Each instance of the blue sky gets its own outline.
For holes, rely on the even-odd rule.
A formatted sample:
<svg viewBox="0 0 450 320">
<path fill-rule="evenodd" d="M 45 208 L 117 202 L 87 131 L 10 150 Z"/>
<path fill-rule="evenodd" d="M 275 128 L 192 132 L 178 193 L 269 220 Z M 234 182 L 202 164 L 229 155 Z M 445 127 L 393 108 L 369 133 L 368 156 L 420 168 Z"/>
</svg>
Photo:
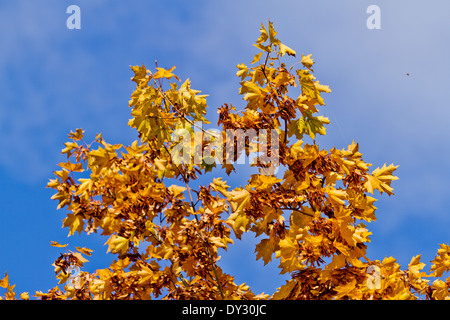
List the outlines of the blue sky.
<svg viewBox="0 0 450 320">
<path fill-rule="evenodd" d="M 235 76 L 237 64 L 250 62 L 257 50 L 252 45 L 259 35 L 260 23 L 272 19 L 281 41 L 301 54 L 313 54 L 317 79 L 333 90 L 324 97 L 327 105 L 321 110 L 332 122 L 327 128 L 327 136 L 317 139 L 321 148 L 344 147 L 354 140 L 359 143 L 365 160 L 377 167 L 385 163 L 400 165 L 397 174 L 401 179 L 393 183 L 395 196 L 378 196 L 377 221 L 369 225 L 372 242 L 369 246 L 369 258 L 378 259 L 393 255 L 405 267 L 412 257 L 420 253 L 429 268 L 439 243 L 450 243 L 450 214 L 447 209 L 449 169 L 450 63 L 450 3 L 446 1 L 324 1 L 118 1 L 5 0 L 0 3 L 0 273 L 7 271 L 18 292 L 50 289 L 56 285 L 52 264 L 61 250 L 49 246 L 50 240 L 93 248 L 96 252 L 85 268 L 90 271 L 107 266 L 110 258 L 105 257 L 105 237 L 67 236 L 68 230 L 61 228 L 64 211 L 56 211 L 56 201 L 49 200 L 54 191 L 44 188 L 64 157 L 60 153 L 69 131 L 82 127 L 90 139 L 100 132 L 109 143 L 130 143 L 138 137 L 135 131 L 126 125 L 130 115 L 128 100 L 134 88 L 129 66 L 145 64 L 152 68 L 156 59 L 161 67 L 177 66 L 176 73 L 181 79 L 191 78 L 192 87 L 210 95 L 208 100 L 213 120 L 215 109 L 225 103 L 244 106 L 238 93 L 239 79 Z M 220 261 L 224 270 L 236 276 L 237 282 L 247 282 L 255 292 L 272 293 L 287 277 L 278 276 L 277 261 L 264 267 L 262 261 L 255 261 L 253 253 L 255 241 L 249 236 L 241 242 L 237 242 Z M 367 6 L 377 4 L 381 10 L 381 30 L 369 30 L 366 26 Z M 81 9 L 81 30 L 68 30 L 66 7 L 76 3 Z M 235 184 L 245 184 L 245 167 L 236 175 L 225 178 Z"/>
</svg>

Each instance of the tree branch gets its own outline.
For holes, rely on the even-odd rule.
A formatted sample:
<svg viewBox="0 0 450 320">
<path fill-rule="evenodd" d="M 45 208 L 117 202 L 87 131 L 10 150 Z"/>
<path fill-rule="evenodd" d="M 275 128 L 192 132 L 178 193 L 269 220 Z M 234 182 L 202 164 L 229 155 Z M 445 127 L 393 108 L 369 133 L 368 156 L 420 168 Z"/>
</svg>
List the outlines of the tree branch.
<svg viewBox="0 0 450 320">
<path fill-rule="evenodd" d="M 207 254 L 215 279 L 214 279 L 217 283 L 218 288 L 221 296 L 224 301 L 225 297 L 223 291 L 215 265 L 213 258 L 209 249 L 209 245 L 205 238 L 203 236 L 199 230 L 198 236 L 199 235 Z M 199 221 L 197 216 L 195 215 L 196 209 L 191 192 L 191 188 L 189 186 L 187 179 L 184 174 L 180 172 L 180 170 L 176 167 L 179 174 L 183 179 L 185 183 L 187 189 L 191 207 L 193 210 L 194 216 L 198 224 Z M 164 147 L 168 153 L 172 161 L 171 155 L 169 151 L 165 145 L 164 146 Z"/>
</svg>

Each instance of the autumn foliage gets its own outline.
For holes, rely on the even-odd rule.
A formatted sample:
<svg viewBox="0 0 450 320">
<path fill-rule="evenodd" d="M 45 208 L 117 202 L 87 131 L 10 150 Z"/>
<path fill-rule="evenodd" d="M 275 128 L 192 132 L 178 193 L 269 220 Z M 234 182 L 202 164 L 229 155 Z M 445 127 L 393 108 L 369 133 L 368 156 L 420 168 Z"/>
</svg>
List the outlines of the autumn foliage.
<svg viewBox="0 0 450 320">
<path fill-rule="evenodd" d="M 449 299 L 450 277 L 443 280 L 443 274 L 450 270 L 450 247 L 442 243 L 428 273 L 418 254 L 404 271 L 393 257 L 372 261 L 365 255 L 371 234 L 367 225 L 376 220 L 375 193 L 393 195 L 391 182 L 397 179 L 393 164 L 370 170 L 371 164 L 364 161 L 356 143 L 350 143 L 346 149 L 321 150 L 317 144 L 316 135 L 325 135 L 329 119 L 319 114 L 319 108 L 325 105 L 323 95 L 332 91 L 314 78 L 312 55 L 302 55 L 300 61 L 295 60 L 296 52 L 280 42 L 271 22 L 266 26 L 262 25 L 255 45 L 259 51 L 249 66 L 239 63 L 237 74 L 241 82 L 240 93 L 245 104 L 240 109 L 227 103 L 218 109 L 220 131 L 205 130 L 198 124 L 207 123 L 207 96 L 192 88 L 189 79 L 183 82 L 173 73 L 175 68 L 150 70 L 143 66 L 132 66 L 136 88 L 129 103 L 132 117 L 127 124 L 138 131 L 139 139 L 128 146 L 107 143 L 100 134 L 90 144 L 83 140 L 83 129 L 71 132 L 62 152 L 68 159 L 47 186 L 57 191 L 52 199 L 59 201 L 58 208 L 67 210 L 63 223 L 71 236 L 77 233 L 98 233 L 106 237 L 107 251 L 117 257 L 110 266 L 91 273 L 82 270 L 93 250 L 77 247 L 60 255 L 53 264 L 59 285 L 46 292 L 37 291 L 34 296 L 40 299 L 390 299 Z M 252 233 L 259 239 L 254 256 L 265 264 L 277 259 L 281 274 L 289 274 L 290 278 L 271 295 L 252 292 L 248 285 L 235 283 L 234 277 L 221 268 L 219 258 L 232 245 L 239 246 L 243 233 Z M 193 188 L 191 183 L 208 171 L 232 174 L 242 153 L 257 155 L 251 165 L 260 171 L 250 176 L 246 185 L 232 189 L 221 176 L 207 182 L 200 179 Z M 266 155 L 257 154 L 262 134 L 240 139 L 225 132 L 265 132 Z M 6 274 L 0 284 L 5 289 L 4 298 L 15 299 L 14 287 Z M 19 298 L 28 299 L 28 293 L 22 293 Z M 57 247 L 67 246 L 52 242 Z"/>
</svg>

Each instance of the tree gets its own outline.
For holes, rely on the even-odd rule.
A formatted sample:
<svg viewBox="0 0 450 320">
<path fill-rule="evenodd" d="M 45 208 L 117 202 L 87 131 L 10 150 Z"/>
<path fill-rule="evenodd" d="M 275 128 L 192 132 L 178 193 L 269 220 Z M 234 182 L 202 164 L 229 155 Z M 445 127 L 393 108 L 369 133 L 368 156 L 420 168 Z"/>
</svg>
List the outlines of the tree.
<svg viewBox="0 0 450 320">
<path fill-rule="evenodd" d="M 366 224 L 376 220 L 374 192 L 394 194 L 390 183 L 398 178 L 392 174 L 398 166 L 386 165 L 369 172 L 371 164 L 364 162 L 357 143 L 353 142 L 345 149 L 320 150 L 315 136 L 326 134 L 327 118 L 319 115 L 319 108 L 325 105 L 322 94 L 332 91 L 314 78 L 312 55 L 302 55 L 301 61 L 288 67 L 284 61 L 297 52 L 280 42 L 270 20 L 267 28 L 262 24 L 255 46 L 261 51 L 252 60 L 252 68 L 242 63 L 237 66 L 245 108 L 239 113 L 233 105 L 225 104 L 218 110 L 220 130 L 205 130 L 207 106 L 206 95 L 192 88 L 189 79 L 183 82 L 169 69 L 157 67 L 153 72 L 144 66 L 133 66 L 135 89 L 129 102 L 132 118 L 127 124 L 138 131 L 139 140 L 128 146 L 107 143 L 99 133 L 91 144 L 83 141 L 83 129 L 71 132 L 62 152 L 68 159 L 47 186 L 57 191 L 52 198 L 59 201 L 58 208 L 68 210 L 62 226 L 69 228 L 69 235 L 99 233 L 107 237 L 108 252 L 118 257 L 109 267 L 91 273 L 81 270 L 93 250 L 78 247 L 61 254 L 53 264 L 59 285 L 47 292 L 36 292 L 35 296 L 41 299 L 286 299 L 449 299 L 450 278 L 441 279 L 450 268 L 450 247 L 442 243 L 428 273 L 421 270 L 426 266 L 417 255 L 404 271 L 393 257 L 371 261 L 365 254 L 371 236 Z M 278 258 L 280 271 L 292 277 L 272 295 L 253 293 L 247 284 L 236 284 L 233 277 L 222 270 L 218 261 L 221 253 L 248 231 L 261 239 L 255 249 L 256 257 L 265 263 Z M 252 165 L 259 173 L 251 175 L 246 186 L 231 189 L 220 176 L 194 189 L 191 184 L 206 172 L 224 170 L 230 176 L 241 156 L 255 155 Z M 6 290 L 4 298 L 15 299 L 14 287 L 6 274 L 0 284 Z M 291 98 L 288 92 L 298 90 L 297 98 Z M 277 168 L 283 169 L 279 178 L 274 172 Z M 19 298 L 28 299 L 28 293 L 22 293 Z M 304 143 L 310 136 L 312 144 Z M 57 247 L 68 246 L 52 242 Z"/>
</svg>

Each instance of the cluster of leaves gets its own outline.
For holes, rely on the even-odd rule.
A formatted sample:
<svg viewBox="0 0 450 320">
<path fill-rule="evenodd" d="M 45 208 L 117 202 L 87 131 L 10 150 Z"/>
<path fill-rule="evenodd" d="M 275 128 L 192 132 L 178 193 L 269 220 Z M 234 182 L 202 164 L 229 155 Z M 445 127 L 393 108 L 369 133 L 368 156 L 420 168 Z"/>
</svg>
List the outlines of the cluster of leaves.
<svg viewBox="0 0 450 320">
<path fill-rule="evenodd" d="M 392 164 L 369 171 L 371 164 L 364 162 L 355 141 L 345 149 L 320 150 L 316 142 L 305 144 L 302 139 L 326 134 L 325 126 L 330 121 L 319 114 L 319 107 L 325 105 L 322 94 L 330 92 L 329 87 L 315 80 L 313 68 L 314 62 L 311 55 L 302 56 L 301 61 L 288 68 L 281 60 L 289 56 L 296 57 L 296 52 L 280 42 L 270 21 L 268 27 L 262 25 L 255 46 L 260 50 L 249 66 L 239 63 L 237 75 L 241 80 L 240 92 L 247 106 L 239 114 L 234 106 L 224 104 L 219 110 L 218 124 L 224 129 L 274 130 L 279 134 L 278 155 L 283 177 L 278 177 L 265 169 L 270 165 L 261 155 L 252 165 L 260 169 L 258 174 L 253 174 L 244 187 L 232 189 L 219 177 L 195 190 L 190 183 L 220 163 L 228 175 L 234 171 L 234 163 L 223 160 L 211 163 L 206 157 L 216 159 L 226 148 L 217 148 L 217 142 L 236 143 L 195 127 L 198 121 L 206 122 L 206 96 L 191 88 L 189 79 L 180 86 L 173 69 L 157 68 L 153 73 L 144 66 L 132 66 L 136 88 L 131 97 L 132 119 L 127 123 L 138 131 L 140 140 L 126 146 L 108 144 L 99 134 L 91 144 L 83 143 L 83 130 L 69 133 L 70 140 L 62 151 L 68 159 L 47 185 L 58 192 L 51 198 L 59 201 L 58 209 L 65 207 L 68 211 L 62 226 L 69 228 L 69 234 L 98 232 L 107 237 L 108 252 L 118 257 L 110 266 L 91 273 L 82 270 L 74 277 L 72 270 L 82 268 L 92 251 L 82 248 L 62 254 L 54 263 L 59 285 L 45 293 L 37 291 L 36 296 L 42 299 L 224 299 L 441 299 L 449 299 L 450 278 L 441 279 L 450 268 L 450 246 L 442 244 L 429 272 L 422 271 L 425 266 L 420 260 L 420 255 L 413 257 L 407 269 L 403 271 L 393 257 L 371 261 L 365 254 L 371 236 L 366 224 L 376 220 L 374 192 L 394 194 L 390 183 L 398 178 L 392 174 L 397 167 Z M 292 276 L 271 295 L 253 293 L 246 284 L 236 284 L 233 276 L 224 272 L 218 263 L 221 250 L 225 251 L 235 238 L 240 240 L 243 233 L 252 232 L 260 241 L 255 247 L 256 258 L 267 264 L 273 259 L 279 260 L 280 273 Z M 15 299 L 15 294 L 6 274 L 0 285 L 6 289 L 5 299 Z M 248 154 L 258 146 L 249 138 L 241 151 L 234 153 L 234 161 L 242 151 Z M 173 136 L 179 128 L 185 129 L 193 139 L 174 141 Z M 188 156 L 172 152 L 181 145 L 192 147 Z M 298 97 L 292 98 L 288 93 L 298 88 Z M 191 145 L 198 137 L 202 143 Z M 28 292 L 19 296 L 28 300 Z"/>
</svg>

